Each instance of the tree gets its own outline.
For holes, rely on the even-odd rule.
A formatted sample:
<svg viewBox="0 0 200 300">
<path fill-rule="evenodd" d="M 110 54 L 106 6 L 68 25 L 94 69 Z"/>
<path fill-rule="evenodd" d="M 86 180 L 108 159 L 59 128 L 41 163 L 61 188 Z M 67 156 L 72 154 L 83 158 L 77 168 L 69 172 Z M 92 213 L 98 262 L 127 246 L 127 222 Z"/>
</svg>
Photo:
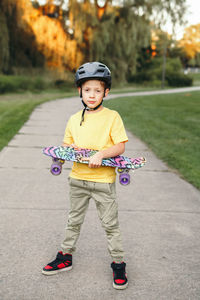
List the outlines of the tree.
<svg viewBox="0 0 200 300">
<path fill-rule="evenodd" d="M 157 24 L 162 24 L 161 19 L 155 16 L 156 12 L 160 11 L 163 15 L 169 15 L 172 21 L 180 21 L 183 13 L 185 0 L 153 0 L 149 1 L 143 0 L 116 1 L 106 0 L 104 2 L 96 0 L 47 0 L 46 4 L 41 6 L 39 0 L 17 0 L 1 0 L 3 3 L 2 8 L 7 18 L 7 22 L 10 26 L 9 33 L 9 40 L 12 45 L 9 58 L 10 62 L 16 62 L 17 49 L 24 53 L 28 53 L 28 59 L 33 67 L 32 60 L 35 60 L 35 65 L 38 65 L 37 52 L 41 55 L 44 67 L 56 68 L 63 71 L 66 70 L 74 71 L 78 65 L 86 61 L 99 60 L 106 63 L 112 69 L 115 79 L 119 81 L 124 81 L 127 77 L 135 74 L 137 67 L 138 58 L 143 50 L 140 50 L 150 46 L 150 35 L 152 19 Z M 27 36 L 32 37 L 24 39 L 25 44 L 21 43 L 21 47 L 19 47 L 22 35 L 16 34 L 16 31 L 20 28 L 27 29 Z M 13 9 L 15 23 L 11 26 L 10 10 L 7 4 L 12 5 Z M 20 64 L 19 57 L 16 64 Z M 26 55 L 21 55 L 25 60 Z"/>
<path fill-rule="evenodd" d="M 199 61 L 200 51 L 200 22 L 199 24 L 190 26 L 186 28 L 185 29 L 183 37 L 179 42 L 179 46 L 182 48 L 185 55 L 185 63 L 191 66 L 198 66 L 200 65 Z"/>
</svg>

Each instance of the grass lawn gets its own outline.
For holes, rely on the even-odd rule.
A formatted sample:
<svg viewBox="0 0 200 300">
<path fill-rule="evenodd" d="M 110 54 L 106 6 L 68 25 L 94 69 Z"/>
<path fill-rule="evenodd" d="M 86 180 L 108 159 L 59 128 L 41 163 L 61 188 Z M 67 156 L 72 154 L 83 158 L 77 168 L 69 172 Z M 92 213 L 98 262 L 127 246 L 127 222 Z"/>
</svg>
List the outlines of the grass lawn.
<svg viewBox="0 0 200 300">
<path fill-rule="evenodd" d="M 54 100 L 57 98 L 61 98 L 68 97 L 74 95 L 74 93 L 69 93 L 57 91 L 53 90 L 54 91 L 47 91 L 40 93 L 31 93 L 29 92 L 21 94 L 6 94 L 0 96 L 0 150 L 7 145 L 12 138 L 19 130 L 22 126 L 28 119 L 31 113 L 36 106 L 42 103 L 47 101 Z"/>
<path fill-rule="evenodd" d="M 166 95 L 140 96 L 121 98 L 106 101 L 105 105 L 110 108 L 117 110 L 123 118 L 126 128 L 139 137 L 152 149 L 154 153 L 164 161 L 171 167 L 178 170 L 182 177 L 200 189 L 200 92 L 192 92 L 188 93 L 174 94 Z"/>
</svg>

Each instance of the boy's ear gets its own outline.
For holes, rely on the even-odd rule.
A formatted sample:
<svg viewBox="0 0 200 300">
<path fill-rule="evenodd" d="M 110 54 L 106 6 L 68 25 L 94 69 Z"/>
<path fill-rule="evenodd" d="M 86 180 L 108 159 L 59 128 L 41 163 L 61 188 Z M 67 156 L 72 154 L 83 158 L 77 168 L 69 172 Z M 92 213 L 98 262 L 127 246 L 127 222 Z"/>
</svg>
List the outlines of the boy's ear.
<svg viewBox="0 0 200 300">
<path fill-rule="evenodd" d="M 110 90 L 107 88 L 105 90 L 105 98 L 107 96 Z"/>
<path fill-rule="evenodd" d="M 81 88 L 80 87 L 77 88 L 80 96 L 81 93 Z"/>
</svg>

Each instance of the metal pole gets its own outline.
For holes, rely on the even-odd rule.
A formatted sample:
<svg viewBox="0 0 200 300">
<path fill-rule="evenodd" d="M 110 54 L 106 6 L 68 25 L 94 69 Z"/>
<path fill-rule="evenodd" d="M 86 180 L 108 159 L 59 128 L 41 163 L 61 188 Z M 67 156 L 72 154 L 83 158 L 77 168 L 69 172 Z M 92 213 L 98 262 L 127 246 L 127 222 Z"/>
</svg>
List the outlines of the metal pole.
<svg viewBox="0 0 200 300">
<path fill-rule="evenodd" d="M 162 83 L 161 88 L 164 89 L 165 85 L 165 80 L 166 66 L 166 56 L 167 48 L 166 44 L 164 44 L 163 55 L 163 59 L 162 74 Z"/>
</svg>

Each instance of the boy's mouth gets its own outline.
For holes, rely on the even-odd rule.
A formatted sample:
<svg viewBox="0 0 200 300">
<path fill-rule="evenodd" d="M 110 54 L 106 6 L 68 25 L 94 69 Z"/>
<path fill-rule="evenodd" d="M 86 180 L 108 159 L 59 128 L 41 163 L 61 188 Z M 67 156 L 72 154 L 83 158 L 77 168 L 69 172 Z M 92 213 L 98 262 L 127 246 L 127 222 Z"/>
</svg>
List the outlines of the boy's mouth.
<svg viewBox="0 0 200 300">
<path fill-rule="evenodd" d="M 88 101 L 88 103 L 93 104 L 97 101 Z"/>
</svg>

